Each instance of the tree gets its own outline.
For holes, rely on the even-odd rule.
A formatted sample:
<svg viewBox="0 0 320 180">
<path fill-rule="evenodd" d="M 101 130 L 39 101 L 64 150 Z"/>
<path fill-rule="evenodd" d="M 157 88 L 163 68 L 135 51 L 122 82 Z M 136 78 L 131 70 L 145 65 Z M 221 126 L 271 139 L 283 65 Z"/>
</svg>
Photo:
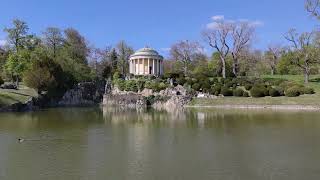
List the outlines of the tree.
<svg viewBox="0 0 320 180">
<path fill-rule="evenodd" d="M 279 46 L 270 46 L 268 47 L 268 51 L 266 51 L 265 55 L 265 59 L 269 65 L 271 70 L 271 75 L 274 75 L 276 71 L 277 64 L 278 64 L 282 51 L 283 51 L 281 47 Z"/>
<path fill-rule="evenodd" d="M 230 51 L 230 47 L 227 43 L 229 35 L 232 33 L 233 28 L 232 23 L 224 21 L 225 20 L 220 20 L 215 22 L 215 26 L 214 27 L 209 29 L 202 34 L 209 45 L 209 46 L 215 49 L 219 54 L 219 59 L 221 63 L 222 77 L 226 79 L 226 59 Z"/>
<path fill-rule="evenodd" d="M 111 68 L 112 74 L 114 74 L 118 69 L 118 55 L 115 48 L 113 48 L 110 53 L 109 58 L 110 58 Z"/>
<path fill-rule="evenodd" d="M 18 19 L 14 19 L 13 22 L 13 27 L 9 28 L 5 28 L 4 31 L 8 33 L 8 39 L 9 43 L 13 45 L 15 50 L 18 52 L 21 47 L 23 47 L 25 39 L 26 39 L 27 33 L 29 29 L 27 23 Z"/>
<path fill-rule="evenodd" d="M 292 29 L 288 31 L 289 32 L 285 35 L 285 39 L 289 41 L 292 45 L 290 49 L 288 50 L 293 53 L 294 57 L 291 59 L 291 63 L 297 66 L 303 71 L 304 75 L 304 82 L 307 83 L 309 82 L 309 77 L 311 72 L 310 72 L 312 65 L 318 63 L 317 59 L 317 51 L 318 51 L 312 43 L 315 33 L 313 32 L 307 32 L 299 34 L 295 29 Z"/>
<path fill-rule="evenodd" d="M 231 51 L 232 58 L 233 60 L 232 71 L 235 77 L 237 77 L 239 74 L 240 69 L 239 67 L 240 61 L 239 63 L 240 56 L 243 50 L 247 49 L 253 37 L 255 31 L 255 27 L 248 22 L 241 22 L 237 23 L 233 23 L 232 26 L 232 34 L 231 32 L 232 38 L 232 42 L 233 40 Z"/>
<path fill-rule="evenodd" d="M 318 18 L 319 20 L 320 16 L 320 13 L 319 15 L 320 9 L 320 0 L 306 0 L 305 3 L 305 7 L 308 12 L 312 14 L 310 15 L 312 15 Z"/>
<path fill-rule="evenodd" d="M 28 65 L 30 62 L 31 56 L 30 51 L 26 50 L 27 49 L 23 49 L 19 51 L 18 52 L 9 54 L 8 59 L 6 62 L 5 67 L 6 72 L 9 74 L 10 74 L 12 80 L 16 82 L 18 88 L 19 79 L 22 77 L 23 72 L 27 69 Z"/>
<path fill-rule="evenodd" d="M 51 52 L 53 55 L 54 59 L 56 58 L 58 49 L 59 48 L 63 45 L 64 38 L 63 38 L 61 30 L 58 28 L 52 27 L 48 27 L 43 33 L 43 40 L 46 46 L 48 47 L 50 53 Z"/>
<path fill-rule="evenodd" d="M 87 57 L 89 53 L 90 52 L 85 39 L 78 31 L 72 28 L 69 28 L 64 31 L 66 39 L 65 40 L 64 47 L 67 51 L 67 53 L 71 59 L 77 63 L 87 64 Z"/>
<path fill-rule="evenodd" d="M 118 67 L 121 72 L 124 76 L 128 74 L 129 64 L 129 59 L 130 57 L 133 53 L 134 52 L 132 48 L 124 41 L 120 41 L 117 45 L 116 48 L 117 46 L 118 62 L 117 60 Z"/>
<path fill-rule="evenodd" d="M 186 40 L 184 41 L 180 41 L 174 44 L 171 48 L 170 53 L 173 59 L 177 61 L 182 63 L 182 67 L 184 75 L 185 76 L 187 76 L 189 72 L 188 73 L 188 68 L 193 60 L 194 60 L 197 54 L 199 54 L 201 48 L 198 42 L 193 42 Z"/>
<path fill-rule="evenodd" d="M 36 89 L 40 93 L 43 91 L 47 91 L 48 96 L 54 98 L 59 98 L 64 94 L 66 90 L 72 88 L 74 83 L 74 79 L 72 75 L 68 72 L 64 72 L 62 68 L 52 57 L 48 55 L 44 48 L 39 47 L 36 50 L 32 52 L 31 57 L 31 62 L 28 67 L 28 68 L 23 74 L 23 81 L 27 86 Z"/>
</svg>

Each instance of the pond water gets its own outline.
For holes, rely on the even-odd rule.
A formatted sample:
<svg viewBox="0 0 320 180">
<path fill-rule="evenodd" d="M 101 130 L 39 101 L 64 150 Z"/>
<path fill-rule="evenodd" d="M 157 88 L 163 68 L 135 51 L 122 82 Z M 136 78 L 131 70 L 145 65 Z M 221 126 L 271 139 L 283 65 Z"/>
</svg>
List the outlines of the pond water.
<svg viewBox="0 0 320 180">
<path fill-rule="evenodd" d="M 320 180 L 320 112 L 309 112 L 258 110 L 188 109 L 184 111 L 176 111 L 170 112 L 150 110 L 141 111 L 115 108 L 78 108 L 50 109 L 38 112 L 16 113 L 0 113 L 0 180 L 126 180 L 219 180 L 299 180 L 303 179 Z M 18 138 L 23 138 L 24 142 L 19 142 Z"/>
</svg>

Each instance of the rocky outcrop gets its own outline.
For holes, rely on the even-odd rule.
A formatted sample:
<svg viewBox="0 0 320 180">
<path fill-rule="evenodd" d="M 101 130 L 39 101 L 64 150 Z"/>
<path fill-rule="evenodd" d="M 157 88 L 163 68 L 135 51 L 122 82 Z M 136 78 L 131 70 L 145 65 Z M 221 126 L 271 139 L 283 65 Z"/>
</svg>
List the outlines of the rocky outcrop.
<svg viewBox="0 0 320 180">
<path fill-rule="evenodd" d="M 116 105 L 124 107 L 133 108 L 143 108 L 147 107 L 147 103 L 145 98 L 143 96 L 133 93 L 129 93 L 125 94 L 108 94 L 104 95 L 103 100 L 103 105 Z"/>
<path fill-rule="evenodd" d="M 154 92 L 149 89 L 145 89 L 139 93 L 120 91 L 117 87 L 113 88 L 110 94 L 105 94 L 103 100 L 103 105 L 119 105 L 125 107 L 137 108 L 141 108 L 151 106 L 156 109 L 174 110 L 178 108 L 182 108 L 191 101 L 192 95 L 188 94 L 186 89 L 182 86 L 178 86 L 174 87 L 171 87 L 159 92 Z"/>
<path fill-rule="evenodd" d="M 100 103 L 102 99 L 102 93 L 100 92 L 99 91 L 97 87 L 94 83 L 88 82 L 90 83 L 80 83 L 73 89 L 67 91 L 62 98 L 58 103 L 59 106 L 91 106 Z"/>
<path fill-rule="evenodd" d="M 9 105 L 8 106 L 0 107 L 0 112 L 15 112 L 32 111 L 39 110 L 40 108 L 40 107 L 37 101 L 38 101 L 37 98 L 32 97 L 25 102 L 20 102 Z"/>
</svg>

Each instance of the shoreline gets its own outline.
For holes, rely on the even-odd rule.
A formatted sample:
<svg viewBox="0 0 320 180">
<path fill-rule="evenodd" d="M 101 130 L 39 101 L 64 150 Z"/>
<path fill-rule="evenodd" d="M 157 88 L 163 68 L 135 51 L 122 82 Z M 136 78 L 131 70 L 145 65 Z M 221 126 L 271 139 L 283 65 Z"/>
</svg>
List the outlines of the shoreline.
<svg viewBox="0 0 320 180">
<path fill-rule="evenodd" d="M 225 104 L 227 105 L 187 105 L 183 107 L 188 108 L 207 108 L 226 109 L 253 109 L 251 110 L 258 109 L 262 109 L 279 110 L 301 110 L 316 111 L 320 111 L 320 104 L 319 106 L 315 105 L 244 105 L 246 104 L 240 105 L 229 105 Z"/>
</svg>

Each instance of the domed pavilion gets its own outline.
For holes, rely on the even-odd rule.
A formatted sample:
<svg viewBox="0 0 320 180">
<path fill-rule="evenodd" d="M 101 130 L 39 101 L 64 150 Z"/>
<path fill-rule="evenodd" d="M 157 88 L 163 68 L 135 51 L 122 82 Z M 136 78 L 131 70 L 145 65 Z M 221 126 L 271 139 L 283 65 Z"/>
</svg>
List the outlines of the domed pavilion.
<svg viewBox="0 0 320 180">
<path fill-rule="evenodd" d="M 163 56 L 159 55 L 159 53 L 153 49 L 148 47 L 146 47 L 137 51 L 132 55 L 130 57 L 129 62 L 130 74 L 138 75 L 142 75 L 159 76 L 163 75 Z"/>
</svg>

